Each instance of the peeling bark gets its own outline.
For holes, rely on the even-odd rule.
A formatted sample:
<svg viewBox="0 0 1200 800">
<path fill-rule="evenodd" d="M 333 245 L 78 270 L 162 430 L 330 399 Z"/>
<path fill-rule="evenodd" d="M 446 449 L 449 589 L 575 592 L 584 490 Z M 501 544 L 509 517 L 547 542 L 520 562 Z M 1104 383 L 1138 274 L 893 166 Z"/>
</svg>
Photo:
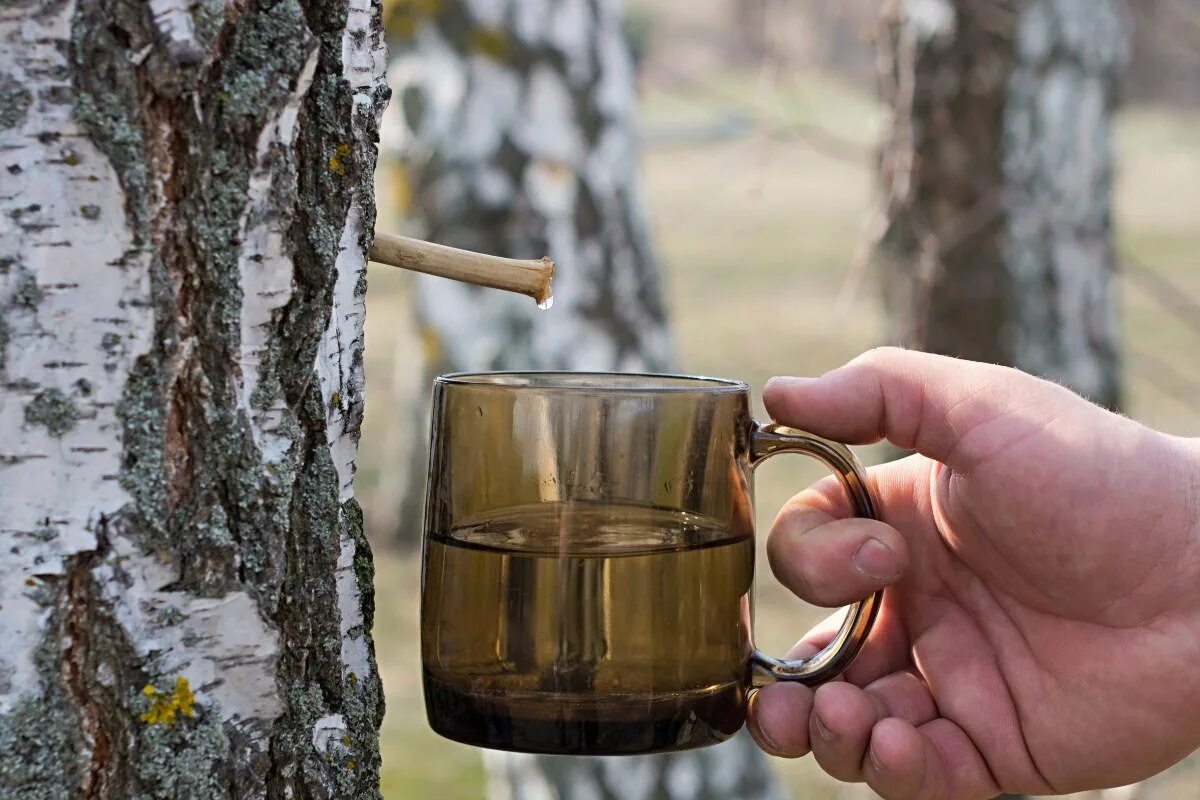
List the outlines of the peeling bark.
<svg viewBox="0 0 1200 800">
<path fill-rule="evenodd" d="M 0 199 L 0 534 L 0 641 L 0 797 L 377 798 L 378 728 L 383 708 L 371 641 L 371 566 L 350 481 L 362 410 L 362 301 L 374 210 L 372 190 L 377 122 L 387 99 L 380 8 L 368 0 L 254 0 L 248 3 L 111 0 L 19 0 L 0 9 L 0 167 L 7 171 Z"/>
<path fill-rule="evenodd" d="M 394 54 L 388 77 L 398 97 L 385 128 L 385 147 L 399 158 L 393 190 L 422 237 L 454 246 L 518 258 L 553 257 L 558 267 L 553 312 L 539 312 L 529 301 L 434 278 L 417 278 L 418 314 L 432 371 L 488 369 L 663 370 L 673 357 L 656 262 L 640 197 L 633 66 L 622 32 L 622 12 L 617 0 L 449 0 L 440 4 L 401 4 L 387 23 Z M 488 753 L 489 795 L 496 800 L 537 800 L 572 797 L 621 798 L 772 798 L 780 792 L 760 752 L 746 734 L 713 749 L 674 755 L 601 760 Z M 400 519 L 420 519 L 416 504 L 410 503 Z"/>
<path fill-rule="evenodd" d="M 1120 405 L 1118 328 L 1112 279 L 1116 261 L 1112 241 L 1112 118 L 1120 78 L 1128 60 L 1128 13 L 1122 0 L 988 0 L 979 3 L 942 0 L 893 0 L 885 17 L 883 92 L 894 110 L 893 124 L 881 158 L 885 230 L 878 247 L 891 342 L 940 353 L 1015 366 L 1060 382 L 1113 409 Z"/>
</svg>

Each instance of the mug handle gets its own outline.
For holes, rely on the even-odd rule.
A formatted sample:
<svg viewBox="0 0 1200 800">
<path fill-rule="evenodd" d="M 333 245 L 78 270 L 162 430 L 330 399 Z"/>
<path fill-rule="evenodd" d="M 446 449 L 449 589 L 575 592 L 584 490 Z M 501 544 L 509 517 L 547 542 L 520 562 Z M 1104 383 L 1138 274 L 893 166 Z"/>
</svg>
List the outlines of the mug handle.
<svg viewBox="0 0 1200 800">
<path fill-rule="evenodd" d="M 750 465 L 753 469 L 772 456 L 787 452 L 803 453 L 822 461 L 834 472 L 847 494 L 854 516 L 879 519 L 876 504 L 870 491 L 865 470 L 847 447 L 800 430 L 775 424 L 765 426 L 755 422 L 750 437 Z M 825 682 L 837 676 L 848 667 L 864 645 L 880 608 L 883 592 L 876 592 L 869 597 L 850 606 L 845 619 L 833 640 L 814 656 L 797 660 L 780 660 L 754 649 L 750 661 L 768 676 L 769 680 L 755 681 L 755 686 L 777 681 L 796 682 L 811 686 Z"/>
</svg>

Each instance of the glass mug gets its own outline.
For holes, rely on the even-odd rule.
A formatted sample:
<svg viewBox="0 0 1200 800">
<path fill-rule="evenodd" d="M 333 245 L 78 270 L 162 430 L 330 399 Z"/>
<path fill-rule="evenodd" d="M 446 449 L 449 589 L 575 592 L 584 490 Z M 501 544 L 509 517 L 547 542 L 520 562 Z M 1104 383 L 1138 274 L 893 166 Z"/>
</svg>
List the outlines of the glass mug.
<svg viewBox="0 0 1200 800">
<path fill-rule="evenodd" d="M 782 452 L 801 452 L 822 460 L 840 478 L 857 516 L 877 516 L 863 470 L 846 447 L 781 426 L 762 426 L 751 419 L 749 387 L 742 382 L 676 376 L 582 373 L 486 373 L 446 375 L 435 380 L 423 558 L 421 623 L 424 694 L 429 722 L 436 733 L 467 744 L 514 751 L 584 755 L 636 754 L 702 747 L 726 740 L 743 727 L 750 689 L 774 680 L 817 684 L 839 675 L 862 647 L 879 607 L 879 594 L 853 605 L 831 643 L 812 658 L 784 662 L 752 648 L 750 595 L 754 560 L 752 470 L 765 459 Z"/>
</svg>

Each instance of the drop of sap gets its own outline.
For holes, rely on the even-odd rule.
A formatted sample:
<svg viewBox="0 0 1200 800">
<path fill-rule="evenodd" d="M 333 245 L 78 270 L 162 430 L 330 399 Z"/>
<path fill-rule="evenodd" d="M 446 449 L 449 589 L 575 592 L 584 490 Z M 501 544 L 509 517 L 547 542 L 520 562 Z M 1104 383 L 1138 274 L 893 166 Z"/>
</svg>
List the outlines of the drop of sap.
<svg viewBox="0 0 1200 800">
<path fill-rule="evenodd" d="M 554 300 L 553 296 L 549 296 L 543 301 L 538 304 L 538 308 L 542 310 L 548 310 L 552 308 Z"/>
</svg>

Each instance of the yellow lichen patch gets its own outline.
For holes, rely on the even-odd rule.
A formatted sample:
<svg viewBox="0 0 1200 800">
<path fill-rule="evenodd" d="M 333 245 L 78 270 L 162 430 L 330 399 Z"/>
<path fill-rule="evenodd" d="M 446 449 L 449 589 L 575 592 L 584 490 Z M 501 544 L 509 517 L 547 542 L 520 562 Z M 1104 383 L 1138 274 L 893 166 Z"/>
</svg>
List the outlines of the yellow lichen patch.
<svg viewBox="0 0 1200 800">
<path fill-rule="evenodd" d="M 334 152 L 330 157 L 327 163 L 328 169 L 335 172 L 340 175 L 344 175 L 346 170 L 344 159 L 350 155 L 351 149 L 348 144 L 343 143 L 337 146 Z"/>
<path fill-rule="evenodd" d="M 159 692 L 153 684 L 146 685 L 141 693 L 151 701 L 151 707 L 139 718 L 144 722 L 151 725 L 161 724 L 172 728 L 180 715 L 190 718 L 195 718 L 195 696 L 186 677 L 178 676 L 173 690 L 165 694 Z"/>
</svg>

